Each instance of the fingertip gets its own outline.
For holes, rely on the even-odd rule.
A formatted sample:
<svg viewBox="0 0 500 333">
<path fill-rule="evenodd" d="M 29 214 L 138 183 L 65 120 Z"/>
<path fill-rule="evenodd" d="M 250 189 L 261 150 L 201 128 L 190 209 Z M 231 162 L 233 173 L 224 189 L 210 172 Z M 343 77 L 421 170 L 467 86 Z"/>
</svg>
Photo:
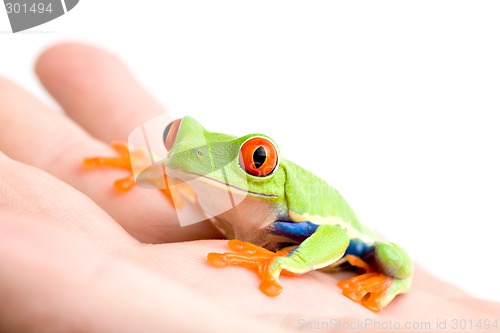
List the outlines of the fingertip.
<svg viewBox="0 0 500 333">
<path fill-rule="evenodd" d="M 37 59 L 35 65 L 35 72 L 44 85 L 50 89 L 52 85 L 57 84 L 59 88 L 63 84 L 77 84 L 81 82 L 79 79 L 87 76 L 79 74 L 85 74 L 91 68 L 94 70 L 107 69 L 110 65 L 119 62 L 119 58 L 111 52 L 101 48 L 88 44 L 80 42 L 69 41 L 54 45 L 44 50 Z M 78 80 L 73 79 L 78 77 Z"/>
<path fill-rule="evenodd" d="M 56 99 L 69 116 L 96 138 L 107 142 L 115 140 L 126 140 L 131 130 L 139 124 L 152 117 L 165 112 L 163 108 L 142 86 L 119 57 L 113 53 L 99 47 L 77 42 L 65 42 L 46 49 L 39 57 L 35 66 L 35 71 L 41 82 L 52 96 Z"/>
</svg>

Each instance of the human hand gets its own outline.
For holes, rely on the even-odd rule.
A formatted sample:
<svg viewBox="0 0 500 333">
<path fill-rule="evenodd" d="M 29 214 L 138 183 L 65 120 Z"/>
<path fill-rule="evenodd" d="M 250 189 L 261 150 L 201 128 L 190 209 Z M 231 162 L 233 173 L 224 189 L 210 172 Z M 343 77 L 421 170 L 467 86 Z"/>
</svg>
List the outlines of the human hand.
<svg viewBox="0 0 500 333">
<path fill-rule="evenodd" d="M 279 297 L 270 298 L 259 293 L 257 276 L 246 270 L 237 268 L 215 269 L 206 263 L 206 253 L 225 252 L 227 241 L 206 239 L 220 238 L 219 233 L 207 222 L 182 228 L 177 224 L 173 211 L 160 192 L 136 188 L 125 194 L 116 193 L 111 184 L 113 180 L 124 176 L 123 171 L 113 169 L 86 173 L 81 162 L 84 157 L 114 154 L 106 143 L 115 140 L 125 140 L 129 132 L 139 124 L 163 112 L 161 106 L 149 96 L 115 57 L 99 49 L 79 44 L 62 44 L 48 50 L 38 60 L 36 71 L 42 83 L 65 111 L 66 115 L 57 113 L 8 80 L 0 79 L 0 150 L 18 162 L 3 156 L 0 160 L 0 331 L 131 331 L 278 331 L 274 324 L 292 328 L 314 328 L 315 324 L 355 323 L 368 320 L 382 324 L 429 323 L 432 330 L 437 330 L 437 321 L 447 320 L 447 329 L 452 331 L 452 320 L 499 320 L 500 305 L 475 299 L 454 287 L 429 275 L 417 266 L 413 286 L 409 294 L 400 296 L 379 314 L 375 314 L 341 295 L 337 282 L 347 277 L 350 273 L 328 274 L 312 272 L 298 278 L 282 278 L 284 291 Z M 342 331 L 336 327 L 329 326 L 331 330 Z"/>
</svg>

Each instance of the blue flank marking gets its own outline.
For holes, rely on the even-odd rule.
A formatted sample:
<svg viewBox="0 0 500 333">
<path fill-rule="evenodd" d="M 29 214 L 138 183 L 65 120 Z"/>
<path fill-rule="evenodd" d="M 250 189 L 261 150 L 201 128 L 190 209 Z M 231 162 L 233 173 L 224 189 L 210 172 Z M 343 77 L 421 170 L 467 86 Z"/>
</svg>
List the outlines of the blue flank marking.
<svg viewBox="0 0 500 333">
<path fill-rule="evenodd" d="M 287 237 L 295 241 L 300 242 L 304 241 L 304 240 L 315 232 L 319 225 L 312 223 L 308 221 L 304 222 L 297 222 L 279 221 L 275 221 L 271 227 L 271 232 L 277 235 Z"/>
<path fill-rule="evenodd" d="M 368 245 L 364 242 L 358 239 L 351 239 L 347 249 L 346 250 L 344 256 L 348 254 L 354 255 L 359 257 L 362 258 L 374 251 L 374 246 L 372 245 Z"/>
<path fill-rule="evenodd" d="M 276 221 L 271 227 L 271 232 L 276 235 L 283 236 L 300 243 L 310 236 L 315 232 L 319 225 L 313 223 L 308 221 L 302 222 Z M 345 252 L 344 256 L 348 254 L 354 255 L 362 258 L 374 251 L 373 245 L 369 245 L 358 239 L 351 239 L 349 244 Z"/>
</svg>

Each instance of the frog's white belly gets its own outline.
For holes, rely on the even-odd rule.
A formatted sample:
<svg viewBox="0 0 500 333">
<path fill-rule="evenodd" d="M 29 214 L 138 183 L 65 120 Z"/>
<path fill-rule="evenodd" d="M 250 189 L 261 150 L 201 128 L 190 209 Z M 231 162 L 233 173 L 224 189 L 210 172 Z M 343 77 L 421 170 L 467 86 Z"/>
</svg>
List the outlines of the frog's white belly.
<svg viewBox="0 0 500 333">
<path fill-rule="evenodd" d="M 263 200 L 264 196 L 231 186 L 209 178 L 183 172 L 178 170 L 170 171 L 171 175 L 175 174 L 175 177 L 184 181 L 195 191 L 198 203 L 208 219 L 229 239 L 237 239 L 249 242 L 269 248 L 274 246 L 280 241 L 286 241 L 281 237 L 270 237 L 268 227 L 287 212 L 280 212 L 277 207 Z M 269 245 L 273 242 L 273 246 Z"/>
</svg>

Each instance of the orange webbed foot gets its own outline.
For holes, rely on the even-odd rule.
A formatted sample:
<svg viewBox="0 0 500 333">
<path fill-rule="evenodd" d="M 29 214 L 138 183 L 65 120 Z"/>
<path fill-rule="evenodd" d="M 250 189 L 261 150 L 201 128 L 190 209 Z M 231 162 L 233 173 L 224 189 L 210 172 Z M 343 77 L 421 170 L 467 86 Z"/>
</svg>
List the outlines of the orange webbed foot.
<svg viewBox="0 0 500 333">
<path fill-rule="evenodd" d="M 282 287 L 273 273 L 273 264 L 276 258 L 287 255 L 289 251 L 281 251 L 273 252 L 251 243 L 238 240 L 230 240 L 228 244 L 229 248 L 235 252 L 219 253 L 209 253 L 207 256 L 208 261 L 213 265 L 217 267 L 225 267 L 230 265 L 239 266 L 255 270 L 259 275 L 261 279 L 261 283 L 260 288 L 263 293 L 269 296 L 276 296 L 281 293 Z"/>
<path fill-rule="evenodd" d="M 133 188 L 136 184 L 135 179 L 133 174 L 132 163 L 134 163 L 134 168 L 141 170 L 145 170 L 152 164 L 151 159 L 147 152 L 139 149 L 135 150 L 129 150 L 128 145 L 122 142 L 115 142 L 110 145 L 118 154 L 118 156 L 110 157 L 93 157 L 84 159 L 83 164 L 88 167 L 110 167 L 124 169 L 130 171 L 130 175 L 114 182 L 114 187 L 121 192 L 126 192 Z M 179 209 L 184 205 L 181 196 L 187 198 L 191 201 L 195 201 L 196 197 L 192 189 L 186 184 L 176 184 L 176 189 L 181 189 L 178 192 L 168 185 L 168 181 L 163 168 L 161 179 L 157 181 L 164 187 L 161 191 L 165 196 L 172 206 L 174 206 L 174 200 Z"/>
<path fill-rule="evenodd" d="M 96 157 L 86 158 L 83 162 L 85 166 L 91 167 L 95 167 L 106 166 L 124 169 L 131 171 L 131 175 L 121 179 L 117 180 L 114 184 L 115 188 L 121 191 L 127 191 L 131 189 L 135 184 L 134 178 L 132 174 L 132 168 L 130 158 L 130 154 L 127 145 L 124 143 L 116 142 L 111 144 L 111 147 L 120 155 L 115 157 Z"/>
<path fill-rule="evenodd" d="M 385 306 L 382 302 L 386 292 L 392 284 L 393 278 L 389 277 L 382 273 L 377 272 L 368 264 L 356 256 L 349 255 L 345 257 L 349 263 L 353 266 L 362 268 L 367 272 L 344 281 L 340 281 L 338 285 L 343 291 L 343 295 L 358 303 L 359 303 L 371 311 L 378 312 Z"/>
</svg>

